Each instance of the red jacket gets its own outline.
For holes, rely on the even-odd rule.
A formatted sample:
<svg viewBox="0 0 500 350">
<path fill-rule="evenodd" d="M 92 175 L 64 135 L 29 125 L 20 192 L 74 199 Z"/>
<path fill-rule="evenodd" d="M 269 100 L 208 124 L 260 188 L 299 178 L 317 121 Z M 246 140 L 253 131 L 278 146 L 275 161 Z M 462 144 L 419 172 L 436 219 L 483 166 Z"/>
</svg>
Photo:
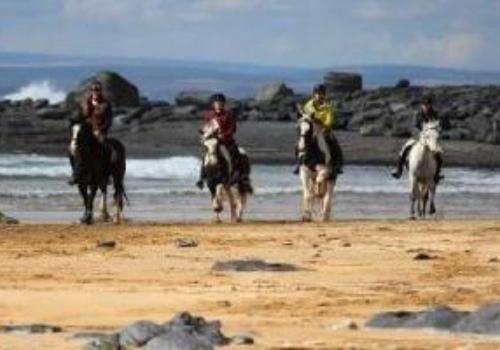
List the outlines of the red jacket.
<svg viewBox="0 0 500 350">
<path fill-rule="evenodd" d="M 218 123 L 219 129 L 219 139 L 223 144 L 228 144 L 235 142 L 233 137 L 236 132 L 236 121 L 231 112 L 226 110 L 221 111 L 223 112 L 218 113 L 213 110 L 210 110 L 204 114 L 204 119 L 205 123 L 210 123 L 214 121 Z"/>
</svg>

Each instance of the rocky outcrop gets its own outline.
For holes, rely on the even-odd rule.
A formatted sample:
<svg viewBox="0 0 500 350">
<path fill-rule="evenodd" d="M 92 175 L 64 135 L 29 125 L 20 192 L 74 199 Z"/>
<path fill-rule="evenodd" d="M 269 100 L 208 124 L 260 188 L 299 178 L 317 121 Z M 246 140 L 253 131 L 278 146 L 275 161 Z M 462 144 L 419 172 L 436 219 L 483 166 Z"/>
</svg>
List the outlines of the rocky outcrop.
<svg viewBox="0 0 500 350">
<path fill-rule="evenodd" d="M 335 129 L 357 133 L 364 137 L 407 138 L 414 133 L 414 117 L 423 95 L 431 94 L 434 98 L 436 108 L 443 120 L 442 138 L 446 140 L 467 141 L 496 145 L 500 143 L 500 86 L 453 86 L 427 87 L 411 86 L 403 80 L 395 86 L 364 90 L 359 90 L 362 83 L 360 76 L 346 73 L 329 73 L 324 77 L 329 87 L 328 97 L 335 105 Z M 83 82 L 78 91 L 68 96 L 66 103 L 50 105 L 47 100 L 0 101 L 0 146 L 3 151 L 22 150 L 31 145 L 30 152 L 40 144 L 63 150 L 68 140 L 68 120 L 74 113 L 78 94 L 82 93 L 84 86 L 94 79 L 101 79 L 106 89 L 115 97 L 113 132 L 137 135 L 134 139 L 141 144 L 147 143 L 162 144 L 157 140 L 139 140 L 142 130 L 154 128 L 168 128 L 168 122 L 197 122 L 202 120 L 203 112 L 210 106 L 210 98 L 215 91 L 181 91 L 173 102 L 139 99 L 138 89 L 114 72 L 101 72 Z M 280 82 L 272 82 L 261 87 L 254 98 L 236 99 L 227 96 L 227 106 L 240 121 L 257 122 L 294 122 L 298 116 L 296 105 L 304 103 L 310 96 L 293 93 L 291 88 Z M 184 139 L 176 139 L 177 144 L 185 146 Z"/>
<path fill-rule="evenodd" d="M 138 88 L 133 84 L 116 72 L 108 71 L 101 71 L 92 76 L 82 81 L 79 85 L 76 91 L 69 93 L 66 99 L 66 103 L 69 109 L 73 109 L 82 99 L 88 92 L 88 88 L 92 83 L 97 81 L 101 83 L 104 89 L 104 93 L 115 107 L 138 107 L 141 101 Z"/>
<path fill-rule="evenodd" d="M 362 81 L 362 75 L 354 73 L 334 72 L 328 72 L 324 78 L 324 83 L 327 87 L 327 91 L 331 93 L 351 93 L 357 91 L 362 90 L 363 86 Z"/>
</svg>

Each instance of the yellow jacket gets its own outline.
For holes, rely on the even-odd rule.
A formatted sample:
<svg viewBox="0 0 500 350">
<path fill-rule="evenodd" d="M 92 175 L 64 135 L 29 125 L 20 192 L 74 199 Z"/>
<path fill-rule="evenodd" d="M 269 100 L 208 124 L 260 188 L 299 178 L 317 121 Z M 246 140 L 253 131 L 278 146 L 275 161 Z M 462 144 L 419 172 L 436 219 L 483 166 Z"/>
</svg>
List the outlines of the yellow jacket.
<svg viewBox="0 0 500 350">
<path fill-rule="evenodd" d="M 334 122 L 334 115 L 333 106 L 331 102 L 326 102 L 319 106 L 316 106 L 313 99 L 310 99 L 304 106 L 304 111 L 308 114 L 314 113 L 314 120 L 317 122 L 327 130 L 332 129 Z"/>
</svg>

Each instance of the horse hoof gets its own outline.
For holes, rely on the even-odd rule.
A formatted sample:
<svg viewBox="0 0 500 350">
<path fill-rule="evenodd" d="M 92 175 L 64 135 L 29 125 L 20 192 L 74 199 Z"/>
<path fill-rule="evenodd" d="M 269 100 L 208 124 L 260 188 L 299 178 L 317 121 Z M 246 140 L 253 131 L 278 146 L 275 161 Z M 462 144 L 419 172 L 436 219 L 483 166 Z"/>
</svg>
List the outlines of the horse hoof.
<svg viewBox="0 0 500 350">
<path fill-rule="evenodd" d="M 100 217 L 100 221 L 105 222 L 110 222 L 111 220 L 111 216 L 108 214 L 104 214 L 106 215 L 101 215 Z"/>
<path fill-rule="evenodd" d="M 80 223 L 83 224 L 89 225 L 92 224 L 92 216 L 88 215 L 85 215 L 87 216 L 83 216 L 80 220 Z"/>
<path fill-rule="evenodd" d="M 312 222 L 312 218 L 309 216 L 302 216 L 302 222 Z"/>
<path fill-rule="evenodd" d="M 416 216 L 414 215 L 410 215 L 408 218 L 409 220 L 414 221 L 416 220 Z"/>
<path fill-rule="evenodd" d="M 119 225 L 117 224 L 121 224 L 121 218 L 117 216 L 114 216 L 113 219 L 113 223 Z"/>
</svg>

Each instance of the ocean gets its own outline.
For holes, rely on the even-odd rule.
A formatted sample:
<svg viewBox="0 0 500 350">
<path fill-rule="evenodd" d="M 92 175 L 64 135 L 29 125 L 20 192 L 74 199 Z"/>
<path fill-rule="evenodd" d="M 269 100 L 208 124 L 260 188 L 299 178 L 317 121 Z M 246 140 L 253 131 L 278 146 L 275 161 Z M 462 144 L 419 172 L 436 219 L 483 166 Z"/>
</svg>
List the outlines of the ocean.
<svg viewBox="0 0 500 350">
<path fill-rule="evenodd" d="M 211 219 L 210 196 L 207 190 L 200 191 L 195 187 L 200 161 L 194 157 L 173 157 L 160 159 L 128 159 L 125 185 L 130 203 L 125 209 L 125 216 L 133 221 L 205 221 Z M 35 155 L 2 154 L 0 158 L 0 211 L 28 222 L 77 222 L 82 210 L 82 204 L 76 188 L 66 184 L 70 171 L 68 160 L 64 158 Z M 343 175 L 339 178 L 335 191 L 333 217 L 339 219 L 407 218 L 409 205 L 407 180 L 392 180 L 389 167 L 373 166 L 347 166 Z M 446 178 L 438 190 L 436 201 L 438 212 L 437 217 L 458 218 L 493 217 L 498 215 L 498 200 L 500 196 L 500 173 L 489 170 L 477 170 L 462 168 L 448 168 L 444 170 Z M 253 165 L 252 178 L 256 194 L 249 199 L 246 218 L 252 220 L 295 220 L 300 218 L 301 190 L 298 176 L 292 175 L 292 166 Z"/>
</svg>

